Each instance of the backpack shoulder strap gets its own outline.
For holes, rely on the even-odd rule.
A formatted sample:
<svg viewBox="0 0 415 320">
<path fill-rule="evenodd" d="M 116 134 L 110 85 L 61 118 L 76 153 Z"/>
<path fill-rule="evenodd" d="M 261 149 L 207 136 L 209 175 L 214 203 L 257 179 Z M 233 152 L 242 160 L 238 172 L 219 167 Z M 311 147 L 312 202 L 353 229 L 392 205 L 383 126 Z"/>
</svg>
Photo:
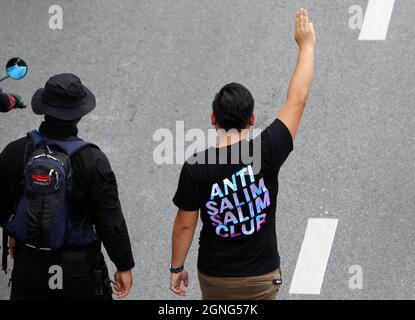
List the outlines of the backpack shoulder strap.
<svg viewBox="0 0 415 320">
<path fill-rule="evenodd" d="M 28 137 L 35 149 L 39 144 L 44 143 L 49 150 L 48 146 L 53 146 L 53 145 L 57 146 L 61 149 L 70 157 L 83 149 L 88 146 L 93 146 L 98 147 L 92 143 L 83 140 L 63 141 L 53 140 L 43 136 L 38 130 L 34 130 L 28 133 Z"/>
<path fill-rule="evenodd" d="M 44 142 L 44 138 L 37 129 L 27 133 L 27 136 L 31 143 L 34 149 L 35 148 L 41 143 Z"/>
<path fill-rule="evenodd" d="M 95 145 L 89 142 L 81 140 L 69 141 L 59 141 L 55 140 L 45 139 L 45 141 L 49 146 L 53 146 L 54 145 L 59 147 L 60 148 L 70 157 L 77 153 L 88 146 L 95 146 Z"/>
</svg>

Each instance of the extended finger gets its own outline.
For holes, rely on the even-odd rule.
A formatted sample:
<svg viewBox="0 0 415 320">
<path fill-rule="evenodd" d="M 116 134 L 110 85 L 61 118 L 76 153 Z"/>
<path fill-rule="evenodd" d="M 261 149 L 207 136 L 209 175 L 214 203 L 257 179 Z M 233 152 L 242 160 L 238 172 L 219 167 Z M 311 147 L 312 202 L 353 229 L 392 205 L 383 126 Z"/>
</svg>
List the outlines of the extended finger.
<svg viewBox="0 0 415 320">
<path fill-rule="evenodd" d="M 303 21 L 303 28 L 305 29 L 309 28 L 309 15 L 307 10 L 304 10 Z"/>
</svg>

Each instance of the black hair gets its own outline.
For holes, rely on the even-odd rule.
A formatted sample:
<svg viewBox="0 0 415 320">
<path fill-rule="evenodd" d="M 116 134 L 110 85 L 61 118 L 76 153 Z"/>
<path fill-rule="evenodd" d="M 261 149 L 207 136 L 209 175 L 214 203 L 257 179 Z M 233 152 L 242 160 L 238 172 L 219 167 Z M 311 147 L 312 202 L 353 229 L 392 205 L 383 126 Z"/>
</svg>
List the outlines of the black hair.
<svg viewBox="0 0 415 320">
<path fill-rule="evenodd" d="M 228 131 L 232 129 L 235 129 L 239 131 L 246 128 L 249 123 L 251 117 L 254 110 L 254 99 L 248 89 L 242 85 L 237 83 L 231 83 L 226 85 L 217 93 L 213 102 L 213 112 L 220 128 Z"/>
</svg>

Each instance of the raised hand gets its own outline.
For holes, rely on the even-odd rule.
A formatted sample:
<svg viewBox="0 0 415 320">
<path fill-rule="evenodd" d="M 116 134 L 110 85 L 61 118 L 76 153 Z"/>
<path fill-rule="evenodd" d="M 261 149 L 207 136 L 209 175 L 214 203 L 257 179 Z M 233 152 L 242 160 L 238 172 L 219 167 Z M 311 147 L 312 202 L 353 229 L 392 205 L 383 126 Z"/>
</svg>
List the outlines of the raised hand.
<svg viewBox="0 0 415 320">
<path fill-rule="evenodd" d="M 302 8 L 296 15 L 295 39 L 300 49 L 313 48 L 316 41 L 316 37 L 313 24 L 310 20 L 308 11 Z"/>
</svg>

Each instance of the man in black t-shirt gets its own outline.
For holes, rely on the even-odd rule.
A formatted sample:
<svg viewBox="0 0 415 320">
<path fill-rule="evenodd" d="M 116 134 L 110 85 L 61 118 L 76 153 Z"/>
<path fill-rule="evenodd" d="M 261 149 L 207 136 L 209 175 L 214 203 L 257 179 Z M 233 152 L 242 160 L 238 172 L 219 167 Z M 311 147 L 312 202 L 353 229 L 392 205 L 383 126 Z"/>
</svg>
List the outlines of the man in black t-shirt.
<svg viewBox="0 0 415 320">
<path fill-rule="evenodd" d="M 232 83 L 222 88 L 215 98 L 213 104 L 212 123 L 218 131 L 218 144 L 189 159 L 182 168 L 178 188 L 173 200 L 174 204 L 179 208 L 174 226 L 171 268 L 171 290 L 178 295 L 185 296 L 188 283 L 188 274 L 184 267 L 184 263 L 193 238 L 200 212 L 203 227 L 200 235 L 198 263 L 199 277 L 203 298 L 207 300 L 250 299 L 275 300 L 281 283 L 280 261 L 277 244 L 275 215 L 277 203 L 279 170 L 293 149 L 293 141 L 298 129 L 312 81 L 314 58 L 315 32 L 307 11 L 302 9 L 296 14 L 296 40 L 299 46 L 299 56 L 297 66 L 289 87 L 287 100 L 281 109 L 276 120 L 255 139 L 247 140 L 247 131 L 254 123 L 254 99 L 248 90 L 240 84 Z"/>
</svg>

